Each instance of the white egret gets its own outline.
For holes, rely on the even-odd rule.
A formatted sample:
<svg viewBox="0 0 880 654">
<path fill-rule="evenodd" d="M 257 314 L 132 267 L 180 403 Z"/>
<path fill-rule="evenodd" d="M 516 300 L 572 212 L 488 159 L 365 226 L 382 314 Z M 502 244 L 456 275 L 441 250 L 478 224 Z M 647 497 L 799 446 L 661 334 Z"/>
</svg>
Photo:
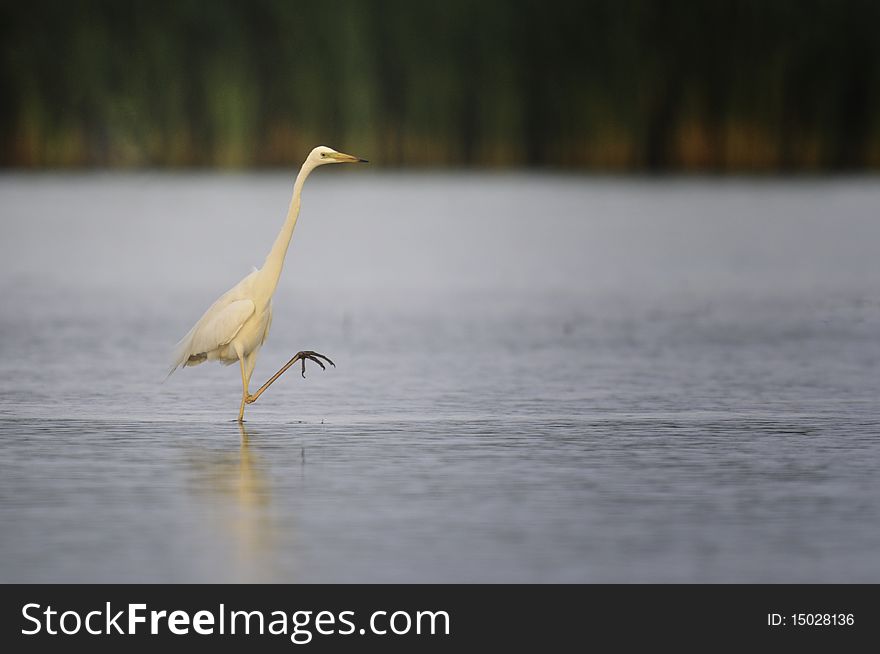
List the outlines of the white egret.
<svg viewBox="0 0 880 654">
<path fill-rule="evenodd" d="M 253 394 L 249 394 L 249 382 L 255 367 L 257 355 L 268 334 L 272 319 L 272 298 L 279 280 L 288 248 L 300 210 L 302 188 L 306 179 L 315 168 L 325 164 L 367 162 L 357 157 L 338 152 L 328 147 L 320 146 L 313 149 L 304 162 L 296 178 L 286 219 L 262 267 L 255 270 L 215 301 L 175 348 L 170 374 L 180 367 L 192 366 L 215 360 L 225 365 L 239 362 L 243 389 L 238 421 L 242 422 L 246 405 L 256 401 L 267 388 L 297 361 L 301 361 L 303 377 L 307 358 L 325 369 L 322 359 L 331 365 L 336 366 L 328 357 L 313 351 L 300 351 L 261 387 Z"/>
</svg>

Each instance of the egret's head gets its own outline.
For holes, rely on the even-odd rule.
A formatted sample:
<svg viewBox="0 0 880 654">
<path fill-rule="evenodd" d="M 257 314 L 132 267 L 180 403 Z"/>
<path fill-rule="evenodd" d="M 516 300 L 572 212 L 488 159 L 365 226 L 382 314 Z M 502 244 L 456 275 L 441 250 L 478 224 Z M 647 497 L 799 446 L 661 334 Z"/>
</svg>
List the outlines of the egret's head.
<svg viewBox="0 0 880 654">
<path fill-rule="evenodd" d="M 367 160 L 348 154 L 342 153 L 325 146 L 318 146 L 312 150 L 307 159 L 310 162 L 315 166 L 336 163 L 366 163 Z"/>
</svg>

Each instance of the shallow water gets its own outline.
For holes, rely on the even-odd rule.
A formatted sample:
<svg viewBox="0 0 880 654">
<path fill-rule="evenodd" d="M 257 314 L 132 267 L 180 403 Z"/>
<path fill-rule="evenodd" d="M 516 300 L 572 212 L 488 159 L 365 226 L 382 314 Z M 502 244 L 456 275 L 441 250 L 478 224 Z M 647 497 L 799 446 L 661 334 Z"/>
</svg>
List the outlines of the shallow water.
<svg viewBox="0 0 880 654">
<path fill-rule="evenodd" d="M 303 211 L 275 300 L 275 319 L 254 376 L 259 384 L 300 348 L 327 353 L 338 368 L 287 374 L 249 409 L 244 433 L 234 421 L 241 389 L 237 369 L 210 365 L 180 371 L 163 383 L 170 350 L 213 299 L 263 260 L 286 210 L 291 179 L 283 174 L 0 176 L 0 328 L 0 581 L 152 581 L 880 582 L 880 375 L 879 181 L 631 180 L 541 175 L 393 175 L 364 170 L 321 170 L 307 183 Z"/>
</svg>

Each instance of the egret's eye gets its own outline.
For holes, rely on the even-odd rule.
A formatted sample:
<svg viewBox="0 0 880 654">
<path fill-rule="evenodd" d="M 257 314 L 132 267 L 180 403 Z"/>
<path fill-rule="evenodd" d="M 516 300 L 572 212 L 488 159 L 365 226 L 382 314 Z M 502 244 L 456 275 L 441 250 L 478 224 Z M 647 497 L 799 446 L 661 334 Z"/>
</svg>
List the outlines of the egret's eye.
<svg viewBox="0 0 880 654">
<path fill-rule="evenodd" d="M 327 155 L 327 153 L 322 153 L 321 155 L 322 157 L 326 157 Z"/>
</svg>

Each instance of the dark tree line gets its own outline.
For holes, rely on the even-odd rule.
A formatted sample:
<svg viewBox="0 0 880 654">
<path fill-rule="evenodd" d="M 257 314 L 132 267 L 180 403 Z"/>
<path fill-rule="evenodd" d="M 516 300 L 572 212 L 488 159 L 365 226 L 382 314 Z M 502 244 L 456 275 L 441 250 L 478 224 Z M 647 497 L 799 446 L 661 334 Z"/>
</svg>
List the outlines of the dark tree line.
<svg viewBox="0 0 880 654">
<path fill-rule="evenodd" d="M 286 166 L 298 163 L 309 148 L 319 142 L 366 154 L 385 165 L 553 166 L 607 170 L 818 170 L 880 168 L 880 2 L 869 0 L 601 0 L 573 2 L 546 0 L 448 0 L 434 3 L 399 0 L 114 0 L 1 2 L 0 7 L 0 163 L 7 166 Z"/>
</svg>

